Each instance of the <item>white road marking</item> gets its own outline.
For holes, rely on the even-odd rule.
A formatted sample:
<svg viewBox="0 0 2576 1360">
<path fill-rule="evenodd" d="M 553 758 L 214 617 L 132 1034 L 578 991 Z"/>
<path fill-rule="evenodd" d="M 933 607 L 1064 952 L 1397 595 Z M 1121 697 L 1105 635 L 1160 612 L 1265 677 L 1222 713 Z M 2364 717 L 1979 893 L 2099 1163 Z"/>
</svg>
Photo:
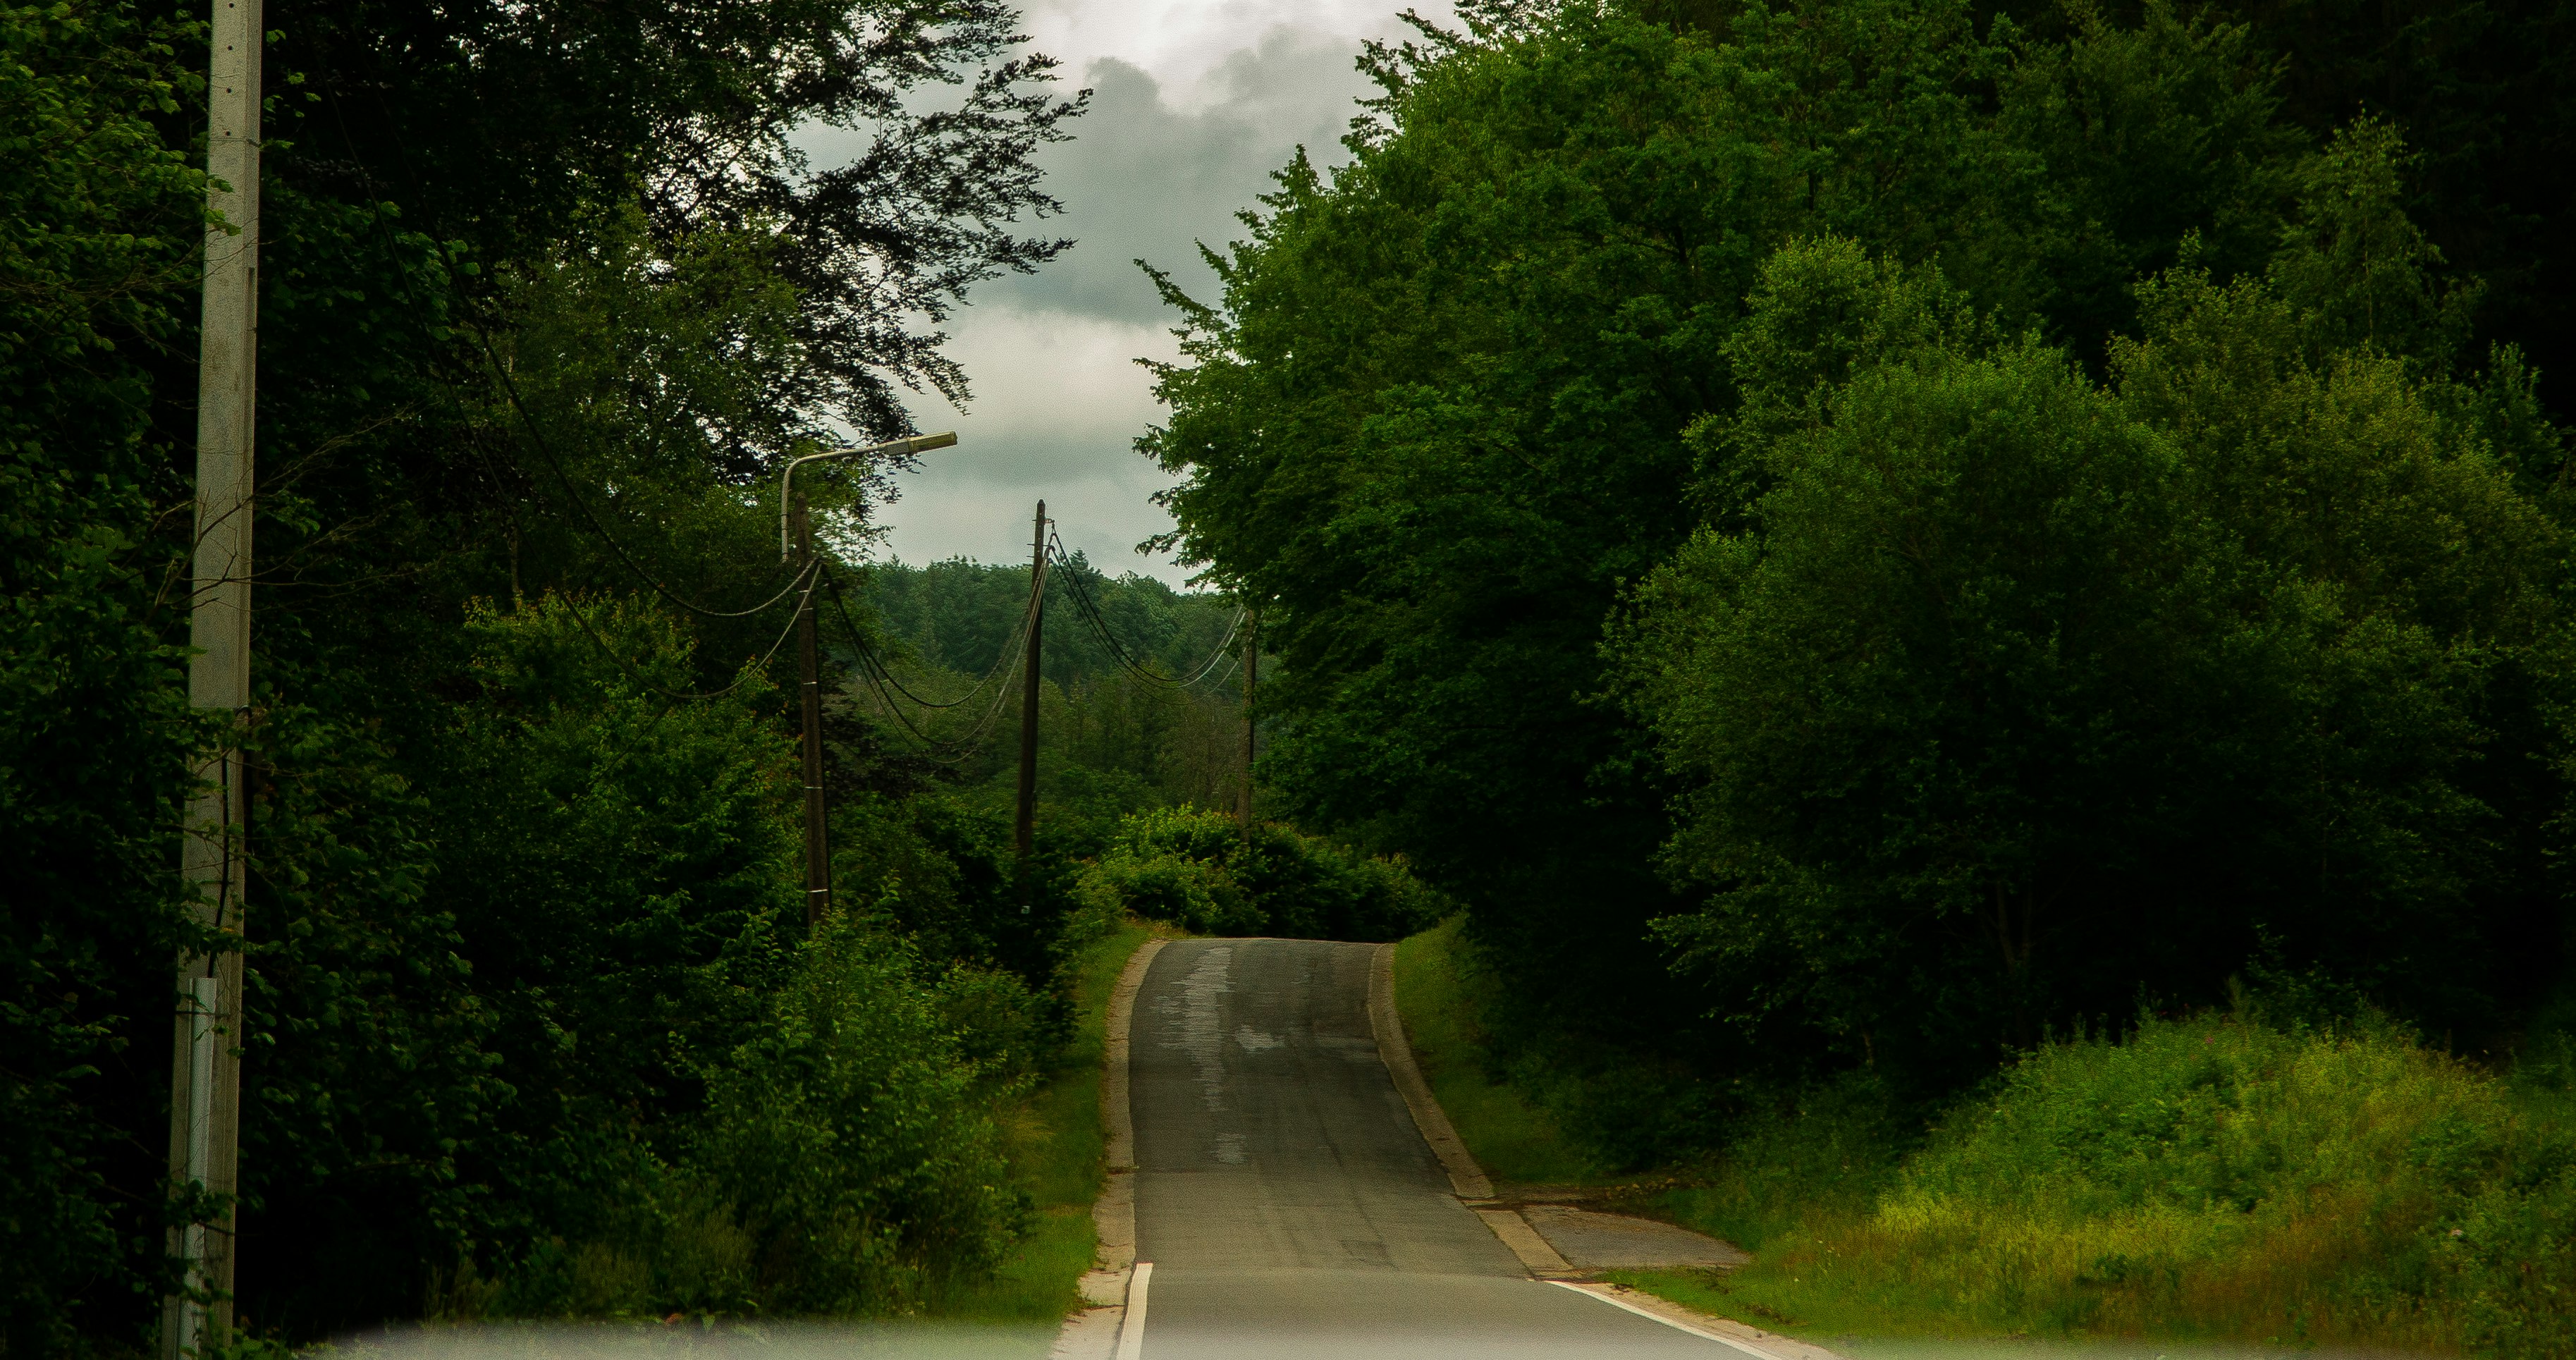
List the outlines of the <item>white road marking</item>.
<svg viewBox="0 0 2576 1360">
<path fill-rule="evenodd" d="M 1148 1300 L 1148 1288 L 1153 1266 L 1151 1262 L 1139 1261 L 1130 1277 L 1125 1307 L 1121 1323 L 1117 1360 L 1140 1360 Z"/>
<path fill-rule="evenodd" d="M 1695 1336 L 1718 1343 L 1758 1360 L 1784 1360 L 1780 1356 L 1726 1336 L 1632 1304 L 1611 1294 L 1571 1281 L 1552 1280 L 1546 1282 Z"/>
</svg>

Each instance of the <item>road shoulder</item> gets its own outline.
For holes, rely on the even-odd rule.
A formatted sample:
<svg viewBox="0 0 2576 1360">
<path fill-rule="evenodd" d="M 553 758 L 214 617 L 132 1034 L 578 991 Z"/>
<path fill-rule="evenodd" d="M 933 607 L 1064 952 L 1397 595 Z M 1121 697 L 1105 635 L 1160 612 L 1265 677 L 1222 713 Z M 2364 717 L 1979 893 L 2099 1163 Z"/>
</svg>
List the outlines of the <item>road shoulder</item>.
<svg viewBox="0 0 2576 1360">
<path fill-rule="evenodd" d="M 1722 1270 L 1750 1259 L 1732 1245 L 1664 1223 L 1540 1202 L 1523 1203 L 1528 1187 L 1508 1187 L 1500 1193 L 1464 1141 L 1423 1073 L 1394 982 L 1397 945 L 1381 945 L 1372 960 L 1370 1014 L 1382 1058 L 1418 1127 L 1461 1199 L 1514 1254 L 1531 1276 L 1766 1360 L 1840 1360 L 1829 1350 L 1601 1277 L 1607 1270 L 1678 1266 Z M 1454 937 L 1454 924 L 1442 930 Z"/>
<path fill-rule="evenodd" d="M 1051 1354 L 1056 1360 L 1106 1360 L 1120 1353 L 1129 1296 L 1137 1282 L 1134 1180 L 1136 1161 L 1130 1090 L 1130 1036 L 1136 997 L 1148 968 L 1167 940 L 1157 936 L 1139 942 L 1125 960 L 1102 1008 L 1098 1114 L 1103 1150 L 1101 1187 L 1092 1209 L 1096 1248 L 1093 1266 L 1078 1282 L 1084 1306 L 1067 1316 Z"/>
</svg>

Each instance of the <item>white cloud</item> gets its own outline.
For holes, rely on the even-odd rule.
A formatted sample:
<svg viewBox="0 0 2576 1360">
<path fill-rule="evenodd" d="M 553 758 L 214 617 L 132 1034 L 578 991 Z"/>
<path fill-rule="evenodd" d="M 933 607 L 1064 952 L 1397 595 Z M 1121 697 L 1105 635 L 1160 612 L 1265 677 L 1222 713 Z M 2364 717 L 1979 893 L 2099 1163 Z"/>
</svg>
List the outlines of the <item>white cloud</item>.
<svg viewBox="0 0 2576 1360">
<path fill-rule="evenodd" d="M 1101 57 L 1117 57 L 1145 70 L 1172 93 L 1172 103 L 1186 113 L 1227 102 L 1233 92 L 1220 69 L 1278 29 L 1330 37 L 1355 56 L 1363 39 L 1388 39 L 1409 32 L 1396 16 L 1402 0 L 1112 0 L 1031 0 L 1023 13 L 1035 46 L 1080 71 Z M 1453 11 L 1449 4 L 1431 3 L 1414 6 L 1436 20 L 1446 20 Z"/>
</svg>

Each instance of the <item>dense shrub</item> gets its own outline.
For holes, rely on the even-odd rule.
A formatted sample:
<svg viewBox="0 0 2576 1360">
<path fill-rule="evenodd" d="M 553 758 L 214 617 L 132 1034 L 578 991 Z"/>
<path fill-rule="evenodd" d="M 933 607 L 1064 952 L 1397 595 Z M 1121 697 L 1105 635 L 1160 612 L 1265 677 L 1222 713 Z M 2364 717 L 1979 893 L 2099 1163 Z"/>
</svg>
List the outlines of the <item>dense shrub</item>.
<svg viewBox="0 0 2576 1360">
<path fill-rule="evenodd" d="M 1742 528 L 1708 527 L 1648 579 L 1612 653 L 1628 664 L 1632 703 L 1684 791 L 1667 863 L 1708 896 L 1657 926 L 1748 1039 L 1772 1036 L 1935 1083 L 1974 1079 L 1998 1048 L 2153 995 L 2207 1002 L 2267 947 L 2332 973 L 2396 1012 L 2486 1035 L 2542 984 L 2561 929 L 2542 880 L 2550 721 L 2563 634 L 2551 581 L 2565 542 L 2481 413 L 2493 375 L 2456 383 L 2350 332 L 2364 314 L 2383 336 L 2439 327 L 2445 305 L 2399 247 L 2422 249 L 2392 202 L 2394 143 L 2366 127 L 2330 147 L 2308 215 L 2268 277 L 2222 285 L 2194 267 L 2139 285 L 2141 334 L 2113 340 L 2107 385 L 2055 348 L 1997 338 L 1935 270 L 1874 262 L 1853 242 L 1798 242 L 1771 257 L 1731 351 L 1747 400 L 1738 418 L 1701 427 L 1714 479 L 1744 491 Z M 2365 307 L 2316 281 L 2349 266 Z"/>
<path fill-rule="evenodd" d="M 2042 1045 L 1956 1108 L 1920 1148 L 1899 1162 L 1901 1127 L 1883 1090 L 1846 1080 L 1742 1141 L 1716 1186 L 1674 1199 L 1684 1215 L 1765 1249 L 1759 1264 L 1729 1282 L 1739 1302 L 1809 1321 L 1865 1328 L 2180 1334 L 2460 1347 L 2506 1356 L 2565 1355 L 2576 1271 L 2566 1232 L 2576 1220 L 2576 1127 L 2563 1093 L 2531 1089 L 2429 1048 L 2381 1017 L 2323 1027 L 2272 1024 L 2246 1009 L 2179 1020 L 2144 1019 L 2126 1039 L 2081 1038 Z"/>
<path fill-rule="evenodd" d="M 796 952 L 792 978 L 759 1010 L 760 1025 L 740 1047 L 710 1056 L 698 1073 L 709 1089 L 706 1112 L 667 1140 L 674 1156 L 638 1159 L 585 1236 L 550 1239 L 495 1279 L 468 1277 L 450 1285 L 442 1304 L 454 1316 L 600 1317 L 825 1312 L 883 1315 L 913 1311 L 944 1286 L 987 1270 L 1026 1223 L 1026 1197 L 1009 1184 L 994 1109 L 1023 1091 L 1042 1057 L 1047 1007 L 1011 974 L 959 963 L 942 968 L 868 919 L 837 916 Z"/>
<path fill-rule="evenodd" d="M 779 996 L 759 1034 L 712 1075 L 707 1123 L 687 1162 L 728 1206 L 749 1237 L 761 1295 L 770 1310 L 899 1311 L 942 1283 L 989 1268 L 1023 1224 L 1027 1200 L 1010 1185 L 989 1101 L 1026 1080 L 1022 1042 L 1032 999 L 1004 974 L 959 970 L 925 986 L 918 961 L 891 939 L 836 917 L 805 947 L 798 976 Z"/>
<path fill-rule="evenodd" d="M 1126 817 L 1109 848 L 1082 874 L 1081 892 L 1097 909 L 1121 909 L 1200 932 L 1223 935 L 1269 934 L 1349 940 L 1392 940 L 1432 925 L 1447 907 L 1439 895 L 1416 880 L 1401 861 L 1365 856 L 1277 823 L 1257 823 L 1248 840 L 1239 821 L 1223 812 L 1185 806 Z"/>
<path fill-rule="evenodd" d="M 185 702 L 184 591 L 170 591 L 165 574 L 188 547 L 156 513 L 173 491 L 170 447 L 150 426 L 155 361 L 193 348 L 195 253 L 203 230 L 203 175 L 163 131 L 184 126 L 191 81 L 178 52 L 199 30 L 171 9 L 0 4 L 0 864 L 0 1289 L 0 1353 L 31 1356 L 70 1346 L 79 1333 L 121 1346 L 139 1341 L 143 1320 L 127 1301 L 156 1294 L 162 1280 L 158 1184 L 165 1162 L 156 1121 L 166 1117 L 171 962 L 186 939 L 177 880 L 179 806 L 201 730 Z"/>
</svg>

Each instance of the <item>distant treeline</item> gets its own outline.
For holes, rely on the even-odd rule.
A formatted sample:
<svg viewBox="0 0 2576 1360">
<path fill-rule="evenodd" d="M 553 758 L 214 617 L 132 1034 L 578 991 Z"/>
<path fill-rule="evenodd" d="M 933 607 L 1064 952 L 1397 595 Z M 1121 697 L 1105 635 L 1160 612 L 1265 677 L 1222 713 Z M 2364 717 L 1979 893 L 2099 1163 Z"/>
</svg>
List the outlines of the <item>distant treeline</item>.
<svg viewBox="0 0 2576 1360">
<path fill-rule="evenodd" d="M 1145 575 L 1104 576 L 1079 555 L 1051 570 L 1041 633 L 1041 795 L 1054 805 L 1095 807 L 1108 816 L 1181 802 L 1230 809 L 1238 802 L 1243 779 L 1242 641 L 1231 596 L 1180 591 Z M 1021 671 L 995 674 L 1022 627 L 1029 591 L 1028 568 L 950 560 L 916 568 L 894 563 L 870 565 L 855 596 L 887 639 L 879 656 L 908 692 L 936 704 L 972 696 L 952 709 L 926 709 L 889 684 L 873 686 L 855 671 L 839 692 L 848 713 L 867 713 L 890 762 L 915 761 L 949 783 L 1015 782 Z M 961 737 L 981 723 L 984 736 L 960 751 L 932 744 Z M 906 718 L 933 741 L 914 735 Z"/>
</svg>

